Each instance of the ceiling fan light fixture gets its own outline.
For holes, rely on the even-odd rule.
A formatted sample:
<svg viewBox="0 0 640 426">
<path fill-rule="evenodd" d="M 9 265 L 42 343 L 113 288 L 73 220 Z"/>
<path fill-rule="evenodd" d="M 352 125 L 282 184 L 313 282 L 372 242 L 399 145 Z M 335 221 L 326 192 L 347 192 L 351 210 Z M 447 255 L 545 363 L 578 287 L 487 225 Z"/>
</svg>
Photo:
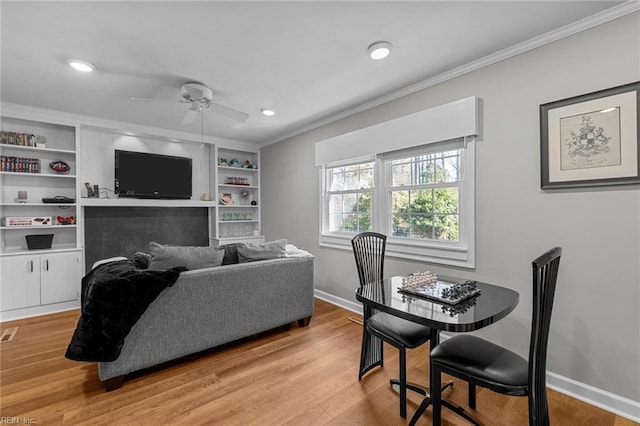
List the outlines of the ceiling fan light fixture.
<svg viewBox="0 0 640 426">
<path fill-rule="evenodd" d="M 68 58 L 67 61 L 68 65 L 74 69 L 81 72 L 88 73 L 95 71 L 96 69 L 95 65 L 92 64 L 86 61 L 74 58 Z"/>
<path fill-rule="evenodd" d="M 391 52 L 393 46 L 391 43 L 384 41 L 380 41 L 371 44 L 368 48 L 368 52 L 371 59 L 376 60 L 380 60 L 386 58 Z"/>
<path fill-rule="evenodd" d="M 264 116 L 271 117 L 275 115 L 276 113 L 274 109 L 264 107 L 266 108 L 262 108 L 260 111 Z"/>
</svg>

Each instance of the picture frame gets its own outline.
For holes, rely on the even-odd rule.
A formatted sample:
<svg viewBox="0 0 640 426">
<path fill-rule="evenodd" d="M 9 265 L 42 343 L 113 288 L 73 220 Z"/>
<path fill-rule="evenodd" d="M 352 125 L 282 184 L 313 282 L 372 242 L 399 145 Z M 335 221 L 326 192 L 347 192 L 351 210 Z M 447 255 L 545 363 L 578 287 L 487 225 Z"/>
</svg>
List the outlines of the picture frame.
<svg viewBox="0 0 640 426">
<path fill-rule="evenodd" d="M 541 189 L 592 187 L 609 185 L 640 184 L 640 143 L 638 139 L 640 132 L 640 81 L 540 105 Z"/>
</svg>

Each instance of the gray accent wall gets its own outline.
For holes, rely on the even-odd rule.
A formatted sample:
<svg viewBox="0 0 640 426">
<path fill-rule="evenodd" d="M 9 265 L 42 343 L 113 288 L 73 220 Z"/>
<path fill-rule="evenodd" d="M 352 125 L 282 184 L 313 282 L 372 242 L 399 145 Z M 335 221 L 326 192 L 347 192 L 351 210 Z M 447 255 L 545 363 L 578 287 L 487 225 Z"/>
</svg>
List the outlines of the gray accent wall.
<svg viewBox="0 0 640 426">
<path fill-rule="evenodd" d="M 640 13 L 634 13 L 439 84 L 380 106 L 266 147 L 261 150 L 262 211 L 263 231 L 268 240 L 282 238 L 316 255 L 315 286 L 319 290 L 353 302 L 358 280 L 351 251 L 319 247 L 319 172 L 314 163 L 314 144 L 321 140 L 472 95 L 482 98 L 482 132 L 476 146 L 476 191 L 477 265 L 474 270 L 458 269 L 394 258 L 387 259 L 385 275 L 398 275 L 424 270 L 494 283 L 515 289 L 520 293 L 520 303 L 516 310 L 505 319 L 480 331 L 479 335 L 506 346 L 527 357 L 532 305 L 531 260 L 546 250 L 557 245 L 564 247 L 551 326 L 548 359 L 549 371 L 634 401 L 640 401 L 640 191 L 638 185 L 549 191 L 540 190 L 540 154 L 539 105 L 546 103 L 640 80 Z"/>
<path fill-rule="evenodd" d="M 94 262 L 98 260 L 118 256 L 132 258 L 133 254 L 138 251 L 148 252 L 149 242 L 154 241 L 161 244 L 193 246 L 208 246 L 208 209 L 197 207 L 168 208 L 164 207 L 101 207 L 85 207 L 84 214 L 85 240 L 85 270 L 89 271 Z"/>
</svg>

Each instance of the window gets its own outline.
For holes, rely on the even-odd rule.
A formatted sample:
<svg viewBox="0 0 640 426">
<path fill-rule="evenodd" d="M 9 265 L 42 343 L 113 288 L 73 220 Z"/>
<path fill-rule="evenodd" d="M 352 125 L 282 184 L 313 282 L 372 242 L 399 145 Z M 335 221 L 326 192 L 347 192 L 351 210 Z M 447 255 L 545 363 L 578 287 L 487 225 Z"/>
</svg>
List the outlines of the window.
<svg viewBox="0 0 640 426">
<path fill-rule="evenodd" d="M 400 151 L 378 154 L 375 160 L 345 165 L 326 165 L 322 168 L 323 180 L 321 245 L 332 247 L 351 249 L 350 239 L 358 233 L 366 231 L 376 231 L 387 235 L 387 255 L 458 266 L 474 266 L 471 258 L 473 247 L 473 160 L 474 154 L 473 143 L 462 138 Z"/>
<path fill-rule="evenodd" d="M 330 233 L 349 233 L 354 234 L 372 230 L 372 193 L 374 185 L 374 161 L 366 163 L 336 167 L 326 168 L 328 213 L 328 225 L 326 229 Z"/>
<path fill-rule="evenodd" d="M 351 250 L 350 240 L 358 233 L 371 230 L 387 235 L 386 255 L 394 257 L 469 268 L 475 267 L 475 182 L 475 138 L 479 134 L 480 98 L 470 96 L 397 118 L 381 122 L 317 142 L 315 146 L 315 164 L 320 167 L 321 199 L 320 246 Z"/>
<path fill-rule="evenodd" d="M 391 203 L 388 210 L 390 215 L 389 233 L 395 237 L 423 240 L 459 241 L 461 166 L 462 149 L 455 150 L 417 155 L 389 161 L 386 167 L 390 182 L 389 191 Z"/>
</svg>

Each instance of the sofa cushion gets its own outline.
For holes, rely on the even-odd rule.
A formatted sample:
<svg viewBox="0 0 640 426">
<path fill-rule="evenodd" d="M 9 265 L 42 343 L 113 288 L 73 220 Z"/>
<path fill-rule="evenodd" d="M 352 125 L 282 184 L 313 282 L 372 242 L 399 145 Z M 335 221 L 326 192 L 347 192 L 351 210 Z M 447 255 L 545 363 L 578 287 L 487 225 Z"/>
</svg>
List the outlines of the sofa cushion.
<svg viewBox="0 0 640 426">
<path fill-rule="evenodd" d="M 239 263 L 243 263 L 255 261 L 279 258 L 284 257 L 287 241 L 286 239 L 282 239 L 261 244 L 247 243 L 237 247 L 237 250 Z"/>
<path fill-rule="evenodd" d="M 221 246 L 225 249 L 224 257 L 221 265 L 235 264 L 239 263 L 237 248 L 246 245 L 243 243 L 232 243 Z"/>
<path fill-rule="evenodd" d="M 225 253 L 224 248 L 208 246 L 172 246 L 164 245 L 154 242 L 149 242 L 149 249 L 151 256 L 151 260 L 149 264 L 149 269 L 168 269 L 176 267 L 184 267 L 188 270 L 192 270 L 220 266 Z"/>
</svg>

